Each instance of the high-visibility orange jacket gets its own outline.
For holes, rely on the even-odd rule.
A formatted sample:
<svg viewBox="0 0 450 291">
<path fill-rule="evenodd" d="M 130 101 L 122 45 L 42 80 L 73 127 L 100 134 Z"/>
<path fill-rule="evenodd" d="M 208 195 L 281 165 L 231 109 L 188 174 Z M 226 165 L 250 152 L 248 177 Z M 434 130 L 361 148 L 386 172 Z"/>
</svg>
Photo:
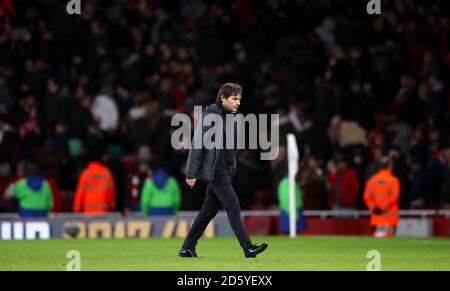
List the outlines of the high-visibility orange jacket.
<svg viewBox="0 0 450 291">
<path fill-rule="evenodd" d="M 368 208 L 372 212 L 371 221 L 371 225 L 378 226 L 387 226 L 396 227 L 398 223 L 399 219 L 398 213 L 399 209 L 398 205 L 398 201 L 400 193 L 400 184 L 398 178 L 393 175 L 388 169 L 382 169 L 367 181 L 364 194 L 364 200 Z M 381 213 L 376 215 L 373 211 L 378 208 Z"/>
<path fill-rule="evenodd" d="M 74 201 L 73 212 L 82 212 L 88 214 L 103 214 L 109 211 L 114 211 L 116 204 L 116 192 L 113 177 L 109 169 L 100 163 L 98 162 L 91 162 L 85 170 L 81 173 L 76 192 Z"/>
</svg>

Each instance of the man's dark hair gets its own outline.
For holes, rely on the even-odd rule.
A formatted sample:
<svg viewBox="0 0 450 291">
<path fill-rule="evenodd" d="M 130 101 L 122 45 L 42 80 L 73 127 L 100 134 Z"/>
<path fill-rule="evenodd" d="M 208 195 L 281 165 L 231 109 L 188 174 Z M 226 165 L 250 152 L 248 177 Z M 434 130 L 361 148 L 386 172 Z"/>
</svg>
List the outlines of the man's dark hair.
<svg viewBox="0 0 450 291">
<path fill-rule="evenodd" d="M 222 103 L 222 98 L 221 100 L 222 95 L 225 99 L 227 99 L 231 96 L 235 96 L 241 94 L 242 94 L 243 89 L 242 88 L 239 84 L 233 83 L 226 83 L 222 85 L 218 92 L 218 93 L 216 101 L 218 103 Z"/>
</svg>

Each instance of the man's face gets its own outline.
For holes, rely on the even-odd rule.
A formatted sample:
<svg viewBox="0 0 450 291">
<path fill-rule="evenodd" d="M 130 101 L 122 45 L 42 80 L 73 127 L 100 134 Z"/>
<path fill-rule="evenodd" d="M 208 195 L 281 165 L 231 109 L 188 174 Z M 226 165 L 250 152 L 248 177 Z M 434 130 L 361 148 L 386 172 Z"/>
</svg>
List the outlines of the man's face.
<svg viewBox="0 0 450 291">
<path fill-rule="evenodd" d="M 241 94 L 237 95 L 233 95 L 226 99 L 227 98 L 222 97 L 222 104 L 224 108 L 228 111 L 232 112 L 236 112 L 239 106 L 240 106 Z"/>
</svg>

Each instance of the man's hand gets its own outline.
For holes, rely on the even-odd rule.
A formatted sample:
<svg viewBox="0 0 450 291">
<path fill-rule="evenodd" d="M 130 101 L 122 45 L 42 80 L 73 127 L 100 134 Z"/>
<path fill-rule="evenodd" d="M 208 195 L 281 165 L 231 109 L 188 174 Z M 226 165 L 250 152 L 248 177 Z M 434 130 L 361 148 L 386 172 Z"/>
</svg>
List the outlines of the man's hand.
<svg viewBox="0 0 450 291">
<path fill-rule="evenodd" d="M 193 179 L 186 179 L 186 183 L 192 188 L 194 187 L 197 179 L 195 178 Z"/>
</svg>

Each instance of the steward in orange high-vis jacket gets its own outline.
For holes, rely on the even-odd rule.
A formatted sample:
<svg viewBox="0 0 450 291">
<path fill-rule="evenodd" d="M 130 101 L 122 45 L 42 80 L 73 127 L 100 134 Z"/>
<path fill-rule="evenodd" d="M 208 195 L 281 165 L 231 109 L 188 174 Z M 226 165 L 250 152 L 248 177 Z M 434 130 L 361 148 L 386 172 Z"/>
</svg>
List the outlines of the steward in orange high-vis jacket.
<svg viewBox="0 0 450 291">
<path fill-rule="evenodd" d="M 374 237 L 386 237 L 393 236 L 399 220 L 398 210 L 399 211 L 398 201 L 400 194 L 400 186 L 399 179 L 390 172 L 388 157 L 383 157 L 381 169 L 367 181 L 364 194 L 364 200 L 371 214 L 371 225 L 375 227 Z"/>
<path fill-rule="evenodd" d="M 99 162 L 91 162 L 85 170 L 81 173 L 76 192 L 74 201 L 73 212 L 81 212 L 87 214 L 104 214 L 110 211 L 114 211 L 116 206 L 116 192 L 113 177 L 109 169 Z"/>
</svg>

